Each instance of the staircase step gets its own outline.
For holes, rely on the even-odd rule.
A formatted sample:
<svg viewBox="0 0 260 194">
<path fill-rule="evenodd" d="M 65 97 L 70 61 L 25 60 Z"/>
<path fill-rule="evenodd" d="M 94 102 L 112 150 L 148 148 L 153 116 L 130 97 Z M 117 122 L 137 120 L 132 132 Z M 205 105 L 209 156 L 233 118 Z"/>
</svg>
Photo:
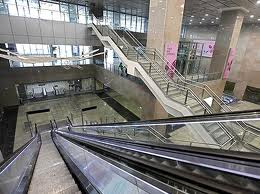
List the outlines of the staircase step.
<svg viewBox="0 0 260 194">
<path fill-rule="evenodd" d="M 218 124 L 214 123 L 209 124 L 211 125 L 206 126 L 206 130 L 210 133 L 212 133 L 219 128 Z"/>
</svg>

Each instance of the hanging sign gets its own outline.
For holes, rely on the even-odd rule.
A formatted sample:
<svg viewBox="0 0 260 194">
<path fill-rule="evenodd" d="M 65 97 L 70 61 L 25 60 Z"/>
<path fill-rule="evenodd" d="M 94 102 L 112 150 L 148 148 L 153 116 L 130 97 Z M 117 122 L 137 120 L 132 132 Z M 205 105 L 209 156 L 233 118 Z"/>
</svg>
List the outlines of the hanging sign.
<svg viewBox="0 0 260 194">
<path fill-rule="evenodd" d="M 228 57 L 226 63 L 224 72 L 223 79 L 228 79 L 229 74 L 231 70 L 232 65 L 234 62 L 236 52 L 235 48 L 230 48 Z"/>
<path fill-rule="evenodd" d="M 165 68 L 167 72 L 168 75 L 172 78 L 174 75 L 176 67 L 177 56 L 178 48 L 178 44 L 174 43 L 166 43 L 165 46 L 165 57 L 167 60 L 167 66 Z"/>
</svg>

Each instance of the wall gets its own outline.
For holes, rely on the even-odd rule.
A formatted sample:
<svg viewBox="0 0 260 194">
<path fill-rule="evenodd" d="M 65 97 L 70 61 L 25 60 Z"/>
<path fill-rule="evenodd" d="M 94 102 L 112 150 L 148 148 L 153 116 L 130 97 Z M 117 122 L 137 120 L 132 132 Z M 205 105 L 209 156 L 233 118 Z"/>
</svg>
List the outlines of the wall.
<svg viewBox="0 0 260 194">
<path fill-rule="evenodd" d="M 260 88 L 260 51 L 259 53 L 260 47 L 260 24 L 243 24 L 242 29 L 240 34 L 237 48 L 235 61 L 231 69 L 231 72 L 229 76 L 228 81 L 234 82 L 241 85 L 246 85 L 258 88 Z M 196 39 L 215 40 L 218 29 L 218 26 L 213 25 L 211 26 L 205 26 L 187 26 L 187 31 L 186 35 L 187 39 Z M 239 92 L 240 98 L 241 98 L 241 90 Z M 245 90 L 245 87 L 241 87 L 241 89 Z M 242 95 L 243 96 L 244 91 Z"/>
<path fill-rule="evenodd" d="M 101 82 L 104 83 L 111 88 L 117 92 L 125 97 L 135 101 L 142 106 L 143 110 L 142 120 L 147 120 L 164 118 L 168 118 L 168 114 L 153 95 L 148 88 L 144 86 L 128 80 L 122 77 L 118 76 L 111 72 L 102 68 L 97 66 L 96 69 L 96 74 L 95 78 Z M 159 112 L 155 111 L 157 110 L 161 110 Z"/>
<path fill-rule="evenodd" d="M 61 21 L 55 21 L 39 19 L 28 18 L 17 16 L 0 15 L 0 25 L 1 23 L 0 32 L 0 43 L 10 43 L 33 44 L 44 44 L 73 45 L 99 46 L 102 44 L 97 38 L 97 37 L 92 35 L 90 28 L 87 28 L 87 25 L 83 24 L 63 22 Z"/>
<path fill-rule="evenodd" d="M 80 79 L 92 77 L 95 75 L 95 65 L 85 65 L 82 70 L 75 68 L 71 68 L 70 70 L 66 70 L 60 66 L 55 66 L 31 68 L 13 68 L 5 69 L 1 68 L 0 73 L 0 107 L 7 106 L 18 105 L 19 101 L 18 99 L 15 84 L 30 84 L 34 83 L 54 81 L 63 80 L 67 80 Z"/>
</svg>

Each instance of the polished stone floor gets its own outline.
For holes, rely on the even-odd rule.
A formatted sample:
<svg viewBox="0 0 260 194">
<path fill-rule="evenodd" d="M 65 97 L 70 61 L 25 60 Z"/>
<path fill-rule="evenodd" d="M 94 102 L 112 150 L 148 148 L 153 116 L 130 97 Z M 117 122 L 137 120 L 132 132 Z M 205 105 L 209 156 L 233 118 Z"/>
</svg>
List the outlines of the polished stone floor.
<svg viewBox="0 0 260 194">
<path fill-rule="evenodd" d="M 42 109 L 50 109 L 49 112 L 33 114 L 28 116 L 29 121 L 31 121 L 33 127 L 36 123 L 38 126 L 43 125 L 50 123 L 50 120 L 54 120 L 58 121 L 65 120 L 68 115 L 74 124 L 82 124 L 82 114 L 84 123 L 104 123 L 123 122 L 127 121 L 122 116 L 111 107 L 103 100 L 95 94 L 86 94 L 84 95 L 80 95 L 55 99 L 29 103 L 20 106 L 18 112 L 18 116 L 16 126 L 16 130 L 14 150 L 15 150 L 23 144 L 30 139 L 30 132 L 29 128 L 25 127 L 25 122 L 27 122 L 26 112 L 30 111 L 34 111 Z M 96 106 L 96 109 L 86 111 L 81 114 L 82 109 Z"/>
</svg>

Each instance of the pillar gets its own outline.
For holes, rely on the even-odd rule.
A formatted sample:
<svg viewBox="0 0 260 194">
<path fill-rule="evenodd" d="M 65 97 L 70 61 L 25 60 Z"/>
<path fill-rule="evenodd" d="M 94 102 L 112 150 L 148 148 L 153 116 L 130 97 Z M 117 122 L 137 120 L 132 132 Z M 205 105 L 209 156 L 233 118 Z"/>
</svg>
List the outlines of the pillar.
<svg viewBox="0 0 260 194">
<path fill-rule="evenodd" d="M 247 81 L 240 81 L 236 83 L 235 86 L 233 93 L 233 94 L 237 99 L 242 100 L 246 90 L 247 86 Z"/>
<path fill-rule="evenodd" d="M 183 14 L 184 8 L 185 0 L 150 0 L 149 19 L 147 37 L 147 47 L 150 48 L 156 48 L 163 54 L 164 54 L 164 50 L 166 42 L 167 43 L 174 43 L 178 46 L 181 31 Z"/>
<path fill-rule="evenodd" d="M 228 75 L 224 76 L 224 72 L 226 68 L 226 63 L 229 57 L 230 53 L 236 53 L 236 49 L 241 29 L 244 18 L 244 14 L 248 11 L 244 8 L 240 7 L 236 8 L 232 8 L 224 9 L 222 11 L 221 19 L 218 32 L 217 35 L 215 47 L 211 63 L 209 72 L 212 73 L 221 73 L 223 79 L 223 77 L 226 79 Z"/>
</svg>

